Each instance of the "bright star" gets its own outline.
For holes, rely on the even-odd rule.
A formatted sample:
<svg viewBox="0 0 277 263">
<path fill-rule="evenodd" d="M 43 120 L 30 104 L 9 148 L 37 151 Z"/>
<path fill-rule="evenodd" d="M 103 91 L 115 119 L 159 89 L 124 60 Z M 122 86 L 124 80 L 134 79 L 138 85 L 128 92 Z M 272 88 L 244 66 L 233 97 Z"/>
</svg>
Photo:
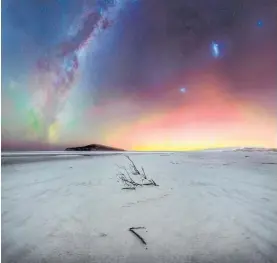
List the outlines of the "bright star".
<svg viewBox="0 0 277 263">
<path fill-rule="evenodd" d="M 262 20 L 258 20 L 257 22 L 257 26 L 260 27 L 264 26 L 263 25 L 263 21 Z"/>
<path fill-rule="evenodd" d="M 180 88 L 180 92 L 185 93 L 186 92 L 186 88 L 185 87 L 181 87 L 183 88 Z"/>
</svg>

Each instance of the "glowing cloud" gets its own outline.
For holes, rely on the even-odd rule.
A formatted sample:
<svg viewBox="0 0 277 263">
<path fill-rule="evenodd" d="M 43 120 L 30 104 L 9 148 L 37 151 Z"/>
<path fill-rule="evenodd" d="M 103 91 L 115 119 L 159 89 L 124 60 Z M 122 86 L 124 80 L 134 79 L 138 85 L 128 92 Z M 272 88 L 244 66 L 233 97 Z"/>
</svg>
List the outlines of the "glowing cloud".
<svg viewBox="0 0 277 263">
<path fill-rule="evenodd" d="M 215 42 L 212 42 L 211 47 L 211 52 L 213 56 L 213 57 L 217 58 L 221 55 L 220 54 L 219 44 Z"/>
</svg>

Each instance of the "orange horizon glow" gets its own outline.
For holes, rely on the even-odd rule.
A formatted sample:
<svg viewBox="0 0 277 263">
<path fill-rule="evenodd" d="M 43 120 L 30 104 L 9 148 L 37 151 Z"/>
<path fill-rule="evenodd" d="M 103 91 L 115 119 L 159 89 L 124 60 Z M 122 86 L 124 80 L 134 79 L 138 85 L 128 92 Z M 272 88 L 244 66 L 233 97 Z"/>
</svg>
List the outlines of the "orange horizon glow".
<svg viewBox="0 0 277 263">
<path fill-rule="evenodd" d="M 256 104 L 233 96 L 226 92 L 228 87 L 225 82 L 225 92 L 218 88 L 222 85 L 222 80 L 212 80 L 207 84 L 195 85 L 193 92 L 185 95 L 184 103 L 178 106 L 172 108 L 168 107 L 167 112 L 163 111 L 159 113 L 151 112 L 145 113 L 133 122 L 125 123 L 115 128 L 113 134 L 108 134 L 105 143 L 130 150 L 147 151 L 175 151 L 196 150 L 233 147 L 252 147 L 275 148 L 277 145 L 277 124 L 275 116 Z"/>
</svg>

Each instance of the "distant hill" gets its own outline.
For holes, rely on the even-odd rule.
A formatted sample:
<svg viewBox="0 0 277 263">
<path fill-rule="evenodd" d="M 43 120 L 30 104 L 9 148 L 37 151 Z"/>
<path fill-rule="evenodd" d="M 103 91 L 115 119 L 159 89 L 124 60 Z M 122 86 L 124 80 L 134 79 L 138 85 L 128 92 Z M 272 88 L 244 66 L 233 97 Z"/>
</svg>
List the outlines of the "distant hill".
<svg viewBox="0 0 277 263">
<path fill-rule="evenodd" d="M 90 144 L 90 145 L 75 147 L 66 148 L 65 151 L 125 151 L 124 149 L 116 148 L 108 146 L 97 144 Z"/>
</svg>

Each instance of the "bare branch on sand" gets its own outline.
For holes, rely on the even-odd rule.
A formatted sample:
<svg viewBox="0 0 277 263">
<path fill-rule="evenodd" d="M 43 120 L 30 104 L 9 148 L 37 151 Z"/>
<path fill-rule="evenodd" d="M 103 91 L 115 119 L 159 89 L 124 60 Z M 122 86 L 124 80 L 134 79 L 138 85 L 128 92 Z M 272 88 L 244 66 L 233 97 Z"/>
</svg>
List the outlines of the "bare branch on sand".
<svg viewBox="0 0 277 263">
<path fill-rule="evenodd" d="M 149 179 L 146 175 L 144 168 L 142 166 L 141 171 L 140 171 L 135 164 L 131 159 L 129 156 L 125 156 L 130 162 L 129 166 L 129 170 L 124 166 L 119 166 L 117 165 L 120 170 L 117 174 L 119 178 L 124 185 L 123 190 L 134 190 L 139 186 L 159 186 L 153 179 Z M 136 176 L 137 178 L 135 179 L 131 176 Z"/>
<path fill-rule="evenodd" d="M 147 229 L 144 227 L 132 227 L 128 229 L 130 230 L 128 231 L 131 231 L 142 243 L 146 246 L 147 244 L 143 237 L 142 237 L 134 230 L 143 229 Z"/>
</svg>

